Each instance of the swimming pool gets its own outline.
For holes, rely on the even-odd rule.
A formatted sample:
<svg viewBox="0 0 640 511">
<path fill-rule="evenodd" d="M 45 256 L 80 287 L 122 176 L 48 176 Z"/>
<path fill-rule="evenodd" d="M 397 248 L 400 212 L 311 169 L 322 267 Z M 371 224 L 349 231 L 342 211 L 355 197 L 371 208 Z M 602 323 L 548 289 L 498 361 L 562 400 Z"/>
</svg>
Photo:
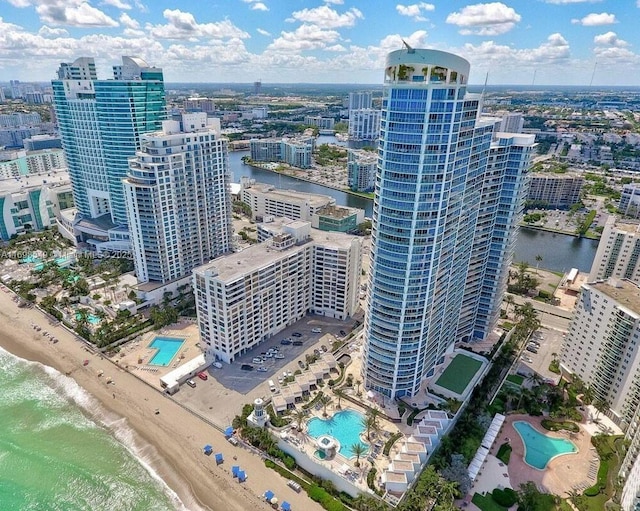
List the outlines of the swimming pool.
<svg viewBox="0 0 640 511">
<path fill-rule="evenodd" d="M 515 421 L 513 426 L 523 440 L 525 451 L 525 462 L 536 469 L 544 470 L 549 462 L 554 458 L 561 455 L 574 453 L 578 452 L 578 448 L 571 441 L 560 438 L 553 438 L 539 432 L 527 422 L 523 421 Z"/>
<path fill-rule="evenodd" d="M 101 319 L 93 314 L 87 314 L 87 320 L 90 324 L 95 325 L 99 324 L 101 320 Z M 76 320 L 80 320 L 82 316 L 79 312 L 75 314 L 75 318 Z"/>
<path fill-rule="evenodd" d="M 148 363 L 151 365 L 162 366 L 168 366 L 171 362 L 184 343 L 184 339 L 168 337 L 156 337 L 147 347 L 156 349 L 157 351 Z"/>
<path fill-rule="evenodd" d="M 327 420 L 316 418 L 310 419 L 307 424 L 307 429 L 310 436 L 314 438 L 318 438 L 324 435 L 328 435 L 335 438 L 340 444 L 339 453 L 347 458 L 351 458 L 355 456 L 350 448 L 355 444 L 358 443 L 364 446 L 368 451 L 368 446 L 360 441 L 360 435 L 364 429 L 362 425 L 363 415 L 353 410 L 344 410 L 335 414 L 331 419 Z"/>
</svg>

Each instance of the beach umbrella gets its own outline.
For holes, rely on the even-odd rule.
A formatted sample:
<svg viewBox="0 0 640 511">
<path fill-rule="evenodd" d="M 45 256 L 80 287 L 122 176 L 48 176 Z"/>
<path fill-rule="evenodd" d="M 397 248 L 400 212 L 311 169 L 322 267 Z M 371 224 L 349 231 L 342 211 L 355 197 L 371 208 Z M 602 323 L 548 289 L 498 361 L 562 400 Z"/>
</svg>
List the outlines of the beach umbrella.
<svg viewBox="0 0 640 511">
<path fill-rule="evenodd" d="M 267 490 L 264 494 L 265 499 L 268 501 L 269 501 L 275 496 L 273 492 L 271 490 Z"/>
<path fill-rule="evenodd" d="M 287 501 L 283 501 L 281 505 L 281 507 L 282 511 L 289 511 L 291 510 L 291 506 L 290 505 Z"/>
<path fill-rule="evenodd" d="M 272 505 L 276 505 L 278 502 L 278 498 L 274 496 L 271 500 L 270 498 L 270 502 Z"/>
<path fill-rule="evenodd" d="M 215 460 L 218 465 L 222 463 L 223 463 L 224 459 L 222 453 L 216 453 L 215 456 Z"/>
<path fill-rule="evenodd" d="M 225 429 L 224 433 L 226 437 L 229 437 L 233 435 L 234 429 L 232 426 L 230 426 Z"/>
<path fill-rule="evenodd" d="M 208 444 L 204 446 L 203 450 L 206 455 L 210 455 L 212 452 L 212 446 L 209 444 Z"/>
<path fill-rule="evenodd" d="M 233 465 L 231 469 L 233 477 L 237 477 L 238 475 L 239 470 L 240 472 L 240 468 L 241 467 Z"/>
<path fill-rule="evenodd" d="M 247 476 L 244 470 L 239 470 L 237 475 L 239 482 L 243 482 L 246 480 Z"/>
</svg>

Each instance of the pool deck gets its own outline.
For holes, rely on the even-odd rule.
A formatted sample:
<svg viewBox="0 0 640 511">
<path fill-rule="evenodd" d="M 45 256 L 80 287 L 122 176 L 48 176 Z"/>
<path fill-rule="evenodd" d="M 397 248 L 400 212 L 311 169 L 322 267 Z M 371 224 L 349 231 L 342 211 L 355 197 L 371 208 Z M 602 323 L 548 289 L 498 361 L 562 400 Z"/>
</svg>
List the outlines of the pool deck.
<svg viewBox="0 0 640 511">
<path fill-rule="evenodd" d="M 598 458 L 595 449 L 591 444 L 589 434 L 581 423 L 579 433 L 557 432 L 549 432 L 541 426 L 542 417 L 533 417 L 519 414 L 507 416 L 505 423 L 490 452 L 495 455 L 502 444 L 509 439 L 512 447 L 512 451 L 508 467 L 510 485 L 515 488 L 528 481 L 534 482 L 541 490 L 564 497 L 576 486 L 593 484 L 596 480 L 588 476 L 590 465 L 593 458 Z M 525 421 L 530 423 L 534 428 L 548 436 L 556 438 L 562 438 L 572 441 L 578 448 L 578 452 L 559 456 L 550 460 L 545 470 L 539 470 L 532 467 L 524 461 L 525 448 L 522 439 L 513 426 L 515 421 Z"/>
</svg>

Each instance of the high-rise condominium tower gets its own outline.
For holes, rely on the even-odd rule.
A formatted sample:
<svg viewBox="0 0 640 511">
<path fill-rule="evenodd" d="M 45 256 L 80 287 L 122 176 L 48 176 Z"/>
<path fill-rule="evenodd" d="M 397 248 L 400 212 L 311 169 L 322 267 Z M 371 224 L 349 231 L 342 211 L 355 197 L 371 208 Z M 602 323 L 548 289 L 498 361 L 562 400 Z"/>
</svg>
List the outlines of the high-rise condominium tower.
<svg viewBox="0 0 640 511">
<path fill-rule="evenodd" d="M 125 196 L 137 277 L 140 282 L 154 281 L 163 283 L 190 276 L 192 269 L 231 251 L 232 245 L 230 178 L 227 159 L 227 139 L 221 138 L 219 119 L 207 119 L 207 113 L 192 113 L 182 115 L 182 121 L 164 121 L 162 131 L 142 135 L 142 148 L 129 162 L 129 173 L 124 182 Z"/>
<path fill-rule="evenodd" d="M 433 374 L 434 368 L 457 340 L 472 340 L 475 332 L 487 330 L 487 306 L 499 301 L 502 287 L 486 277 L 492 247 L 500 252 L 492 270 L 498 278 L 511 257 L 513 234 L 509 223 L 516 221 L 521 205 L 513 204 L 511 210 L 497 214 L 498 203 L 523 200 L 521 189 L 534 139 L 519 140 L 505 135 L 493 142 L 496 147 L 503 147 L 499 159 L 514 158 L 513 162 L 496 166 L 492 177 L 488 172 L 493 132 L 499 120 L 479 120 L 481 96 L 465 92 L 470 64 L 458 56 L 438 51 L 408 48 L 390 53 L 387 58 L 373 218 L 371 262 L 367 315 L 365 323 L 365 362 L 363 371 L 366 387 L 390 397 L 412 396 L 418 392 L 423 379 Z M 507 229 L 494 229 L 499 219 L 508 222 Z M 494 243 L 505 231 L 510 237 L 499 245 Z M 518 174 L 507 178 L 507 167 Z"/>
<path fill-rule="evenodd" d="M 123 56 L 123 65 L 113 67 L 114 77 L 109 80 L 98 80 L 93 58 L 80 58 L 72 63 L 62 63 L 58 71 L 58 80 L 52 81 L 56 113 L 63 144 L 67 157 L 75 204 L 82 219 L 95 219 L 106 215 L 114 226 L 127 224 L 122 181 L 128 170 L 128 160 L 140 147 L 141 135 L 161 129 L 161 123 L 165 116 L 165 97 L 162 70 L 150 66 L 140 58 Z"/>
</svg>

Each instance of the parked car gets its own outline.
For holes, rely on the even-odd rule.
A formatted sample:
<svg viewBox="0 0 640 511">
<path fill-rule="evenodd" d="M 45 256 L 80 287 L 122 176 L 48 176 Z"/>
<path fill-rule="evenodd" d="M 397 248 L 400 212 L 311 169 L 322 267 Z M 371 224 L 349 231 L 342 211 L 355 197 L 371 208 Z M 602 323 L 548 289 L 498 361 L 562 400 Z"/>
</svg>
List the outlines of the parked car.
<svg viewBox="0 0 640 511">
<path fill-rule="evenodd" d="M 289 340 L 288 338 L 280 341 L 280 344 L 283 345 L 291 345 L 292 342 L 290 338 Z"/>
<path fill-rule="evenodd" d="M 295 346 L 301 346 L 303 345 L 303 341 L 297 340 L 298 341 L 293 341 L 292 345 L 293 344 Z"/>
<path fill-rule="evenodd" d="M 298 366 L 302 369 L 306 368 L 305 367 L 305 365 L 303 361 L 299 360 L 298 361 Z"/>
<path fill-rule="evenodd" d="M 294 337 L 298 337 L 296 338 L 302 337 L 302 334 L 298 332 L 294 332 L 291 335 Z"/>
<path fill-rule="evenodd" d="M 538 351 L 535 347 L 527 346 L 526 350 L 535 354 L 539 353 L 538 352 Z"/>
<path fill-rule="evenodd" d="M 269 370 L 266 367 L 262 366 L 261 366 L 256 369 L 259 372 L 266 372 Z"/>
<path fill-rule="evenodd" d="M 241 366 L 241 370 L 247 371 L 251 371 L 255 368 L 252 365 L 248 364 L 242 364 Z"/>
<path fill-rule="evenodd" d="M 263 362 L 262 358 L 258 357 L 254 357 L 252 360 L 252 363 L 257 364 L 262 364 Z"/>
<path fill-rule="evenodd" d="M 323 352 L 327 352 L 328 350 L 327 346 L 323 344 L 322 346 L 321 344 L 321 349 Z"/>
<path fill-rule="evenodd" d="M 204 372 L 199 372 L 197 375 L 201 380 L 206 381 L 208 380 L 208 375 L 203 371 Z"/>
<path fill-rule="evenodd" d="M 185 383 L 187 383 L 187 385 L 193 388 L 197 387 L 196 386 L 196 382 L 193 380 L 189 380 Z"/>
<path fill-rule="evenodd" d="M 311 330 L 312 333 L 321 333 L 322 331 L 322 329 L 318 327 L 316 327 Z"/>
<path fill-rule="evenodd" d="M 339 331 L 340 336 L 345 336 L 347 335 L 345 331 L 344 330 L 340 330 L 340 333 Z"/>
<path fill-rule="evenodd" d="M 282 354 L 276 354 L 274 358 L 277 359 L 283 359 L 286 357 Z"/>
</svg>

